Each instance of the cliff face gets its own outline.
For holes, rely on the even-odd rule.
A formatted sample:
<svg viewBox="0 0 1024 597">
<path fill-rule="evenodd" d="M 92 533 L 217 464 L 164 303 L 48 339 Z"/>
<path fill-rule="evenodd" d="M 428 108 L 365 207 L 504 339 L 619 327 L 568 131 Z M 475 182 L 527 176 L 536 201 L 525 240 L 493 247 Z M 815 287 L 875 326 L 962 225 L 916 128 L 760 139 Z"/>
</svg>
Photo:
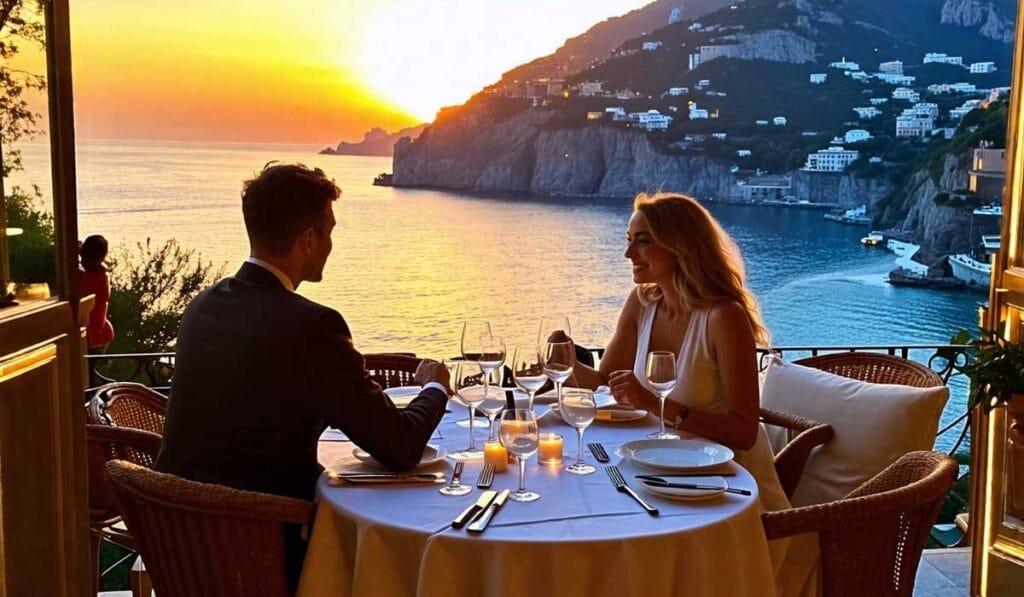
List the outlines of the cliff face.
<svg viewBox="0 0 1024 597">
<path fill-rule="evenodd" d="M 815 43 L 808 39 L 789 31 L 772 29 L 736 37 L 739 44 L 739 54 L 735 57 L 747 60 L 763 60 L 801 64 L 815 62 Z"/>
<path fill-rule="evenodd" d="M 556 195 L 630 197 L 642 191 L 674 191 L 688 193 L 702 199 L 731 197 L 736 189 L 736 176 L 729 172 L 728 165 L 702 154 L 673 155 L 660 152 L 644 133 L 611 126 L 552 129 L 544 127 L 553 113 L 530 109 L 497 124 L 481 127 L 476 116 L 465 116 L 429 130 L 415 141 L 405 139 L 395 146 L 394 181 L 396 185 L 425 186 L 478 191 L 515 191 Z M 872 206 L 890 190 L 886 180 L 865 179 L 849 175 L 794 172 L 792 193 L 799 198 L 833 202 L 849 207 L 865 204 Z"/>
<path fill-rule="evenodd" d="M 941 9 L 941 24 L 952 24 L 972 28 L 978 28 L 979 32 L 986 37 L 1012 44 L 1014 33 L 1014 21 L 1012 17 L 1008 17 L 1004 10 L 997 6 L 990 0 L 946 0 Z"/>
</svg>

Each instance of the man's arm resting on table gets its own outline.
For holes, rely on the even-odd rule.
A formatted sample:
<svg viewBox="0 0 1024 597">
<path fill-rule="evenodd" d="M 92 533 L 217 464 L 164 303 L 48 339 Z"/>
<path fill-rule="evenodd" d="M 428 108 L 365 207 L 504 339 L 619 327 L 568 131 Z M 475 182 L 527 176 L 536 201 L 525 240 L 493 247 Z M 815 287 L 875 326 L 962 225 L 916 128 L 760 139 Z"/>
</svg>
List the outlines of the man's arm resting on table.
<svg viewBox="0 0 1024 597">
<path fill-rule="evenodd" d="M 403 409 L 399 410 L 368 375 L 362 355 L 354 348 L 348 327 L 336 311 L 326 311 L 314 320 L 309 336 L 306 378 L 316 391 L 311 392 L 309 407 L 329 425 L 340 429 L 358 445 L 389 469 L 406 470 L 415 466 L 421 458 L 424 447 L 444 413 L 448 395 L 441 384 L 426 384 L 419 396 Z"/>
</svg>

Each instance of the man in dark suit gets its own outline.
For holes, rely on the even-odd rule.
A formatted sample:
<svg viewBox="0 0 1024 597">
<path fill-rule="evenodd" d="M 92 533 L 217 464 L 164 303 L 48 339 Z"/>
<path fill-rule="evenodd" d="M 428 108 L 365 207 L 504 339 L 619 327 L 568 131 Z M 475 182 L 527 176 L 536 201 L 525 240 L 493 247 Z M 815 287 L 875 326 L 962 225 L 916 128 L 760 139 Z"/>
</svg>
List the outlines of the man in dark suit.
<svg viewBox="0 0 1024 597">
<path fill-rule="evenodd" d="M 236 274 L 201 292 L 185 311 L 176 344 L 176 360 L 162 446 L 155 469 L 191 480 L 311 500 L 321 468 L 317 460 L 317 441 L 326 425 L 335 426 L 385 466 L 394 470 L 409 469 L 419 462 L 426 443 L 444 413 L 448 392 L 447 368 L 433 361 L 422 361 L 415 377 L 424 389 L 405 409 L 398 410 L 366 373 L 363 357 L 354 347 L 348 326 L 339 313 L 293 292 L 302 281 L 321 281 L 323 268 L 332 247 L 333 203 L 341 191 L 321 170 L 298 165 L 268 165 L 258 176 L 244 184 L 242 208 L 252 253 Z M 303 547 L 295 542 L 291 537 L 289 567 L 296 580 Z"/>
</svg>

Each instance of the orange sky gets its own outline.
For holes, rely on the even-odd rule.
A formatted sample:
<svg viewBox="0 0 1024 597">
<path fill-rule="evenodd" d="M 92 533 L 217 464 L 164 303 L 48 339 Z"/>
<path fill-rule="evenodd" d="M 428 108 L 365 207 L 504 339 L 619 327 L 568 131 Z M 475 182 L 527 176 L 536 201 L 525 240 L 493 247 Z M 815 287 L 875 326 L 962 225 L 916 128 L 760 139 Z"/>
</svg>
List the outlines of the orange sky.
<svg viewBox="0 0 1024 597">
<path fill-rule="evenodd" d="M 430 119 L 439 107 L 459 103 L 511 67 L 555 50 L 567 37 L 578 34 L 596 22 L 646 4 L 651 0 L 322 0 L 228 2 L 223 0 L 184 0 L 149 2 L 134 0 L 76 0 L 71 3 L 76 117 L 79 138 L 118 138 L 329 143 L 357 139 L 373 125 L 393 130 Z"/>
</svg>

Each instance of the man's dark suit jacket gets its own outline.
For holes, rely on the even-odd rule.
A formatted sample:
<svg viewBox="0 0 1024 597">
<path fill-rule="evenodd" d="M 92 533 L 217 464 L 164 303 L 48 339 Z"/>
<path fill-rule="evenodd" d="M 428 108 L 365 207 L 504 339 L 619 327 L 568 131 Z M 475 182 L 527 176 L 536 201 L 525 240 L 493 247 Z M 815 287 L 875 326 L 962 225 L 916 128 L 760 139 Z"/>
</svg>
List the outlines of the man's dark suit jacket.
<svg viewBox="0 0 1024 597">
<path fill-rule="evenodd" d="M 447 398 L 442 390 L 428 389 L 404 409 L 399 411 L 365 372 L 363 357 L 354 349 L 349 329 L 339 313 L 287 290 L 271 272 L 247 261 L 233 278 L 226 278 L 197 296 L 184 313 L 176 348 L 176 361 L 162 447 L 155 469 L 196 481 L 311 500 L 321 470 L 317 458 L 317 440 L 327 424 L 337 428 L 390 469 L 410 469 L 420 460 L 425 444 L 443 415 Z"/>
</svg>

